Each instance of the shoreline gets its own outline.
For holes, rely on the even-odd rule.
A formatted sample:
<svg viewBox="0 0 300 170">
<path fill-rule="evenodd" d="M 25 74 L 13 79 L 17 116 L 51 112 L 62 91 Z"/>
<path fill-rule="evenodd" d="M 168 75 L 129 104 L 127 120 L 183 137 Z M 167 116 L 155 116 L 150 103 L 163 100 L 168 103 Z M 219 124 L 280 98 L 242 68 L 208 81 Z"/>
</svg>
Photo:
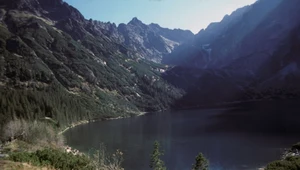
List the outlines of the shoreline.
<svg viewBox="0 0 300 170">
<path fill-rule="evenodd" d="M 126 117 L 120 116 L 116 117 L 108 118 L 102 118 L 89 120 L 85 120 L 79 121 L 75 123 L 73 123 L 69 126 L 58 132 L 59 135 L 61 135 L 70 129 L 71 129 L 77 126 L 86 124 L 94 122 L 103 121 L 117 120 L 119 119 L 132 118 L 129 116 Z M 137 117 L 145 115 L 146 114 L 151 112 L 139 112 L 139 113 L 131 117 Z"/>
<path fill-rule="evenodd" d="M 126 117 L 121 116 L 109 118 L 101 118 L 88 120 L 84 120 L 74 123 L 73 123 L 69 126 L 65 128 L 58 133 L 60 135 L 64 133 L 70 129 L 80 125 L 86 124 L 99 121 L 108 121 L 122 119 L 136 117 L 142 116 L 146 114 L 150 113 L 152 112 L 139 112 L 139 113 L 133 116 L 124 116 Z M 238 103 L 232 103 L 223 105 L 215 106 L 200 106 L 181 108 L 177 108 L 173 110 L 185 110 L 202 109 L 208 109 L 225 108 L 230 108 L 229 104 L 230 105 L 236 104 Z M 160 112 L 165 111 L 167 110 L 160 110 L 156 112 Z"/>
</svg>

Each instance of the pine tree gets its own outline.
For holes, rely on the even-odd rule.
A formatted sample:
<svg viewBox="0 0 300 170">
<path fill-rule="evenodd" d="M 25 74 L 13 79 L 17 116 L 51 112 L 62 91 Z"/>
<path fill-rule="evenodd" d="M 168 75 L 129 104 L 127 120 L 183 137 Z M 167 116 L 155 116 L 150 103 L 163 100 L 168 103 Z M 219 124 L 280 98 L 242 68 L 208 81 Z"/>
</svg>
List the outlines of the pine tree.
<svg viewBox="0 0 300 170">
<path fill-rule="evenodd" d="M 207 159 L 206 159 L 202 153 L 199 153 L 195 159 L 196 162 L 193 166 L 192 170 L 208 170 L 209 163 Z"/>
<path fill-rule="evenodd" d="M 164 155 L 163 154 L 160 150 L 160 145 L 158 141 L 155 141 L 154 144 L 154 149 L 151 156 L 150 167 L 151 168 L 154 170 L 166 170 L 166 168 L 163 161 L 160 158 L 160 156 Z"/>
</svg>

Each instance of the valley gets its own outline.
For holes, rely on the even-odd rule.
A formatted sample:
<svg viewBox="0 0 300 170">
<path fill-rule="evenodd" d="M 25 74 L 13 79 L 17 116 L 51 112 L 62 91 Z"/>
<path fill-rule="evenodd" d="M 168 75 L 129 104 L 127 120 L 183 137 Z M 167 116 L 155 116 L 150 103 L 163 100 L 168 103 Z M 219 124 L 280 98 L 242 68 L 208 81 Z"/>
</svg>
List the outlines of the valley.
<svg viewBox="0 0 300 170">
<path fill-rule="evenodd" d="M 137 116 L 147 113 L 167 112 L 168 120 L 172 119 L 172 114 L 178 112 L 196 112 L 200 109 L 225 108 L 247 106 L 246 108 L 254 111 L 244 117 L 237 114 L 228 113 L 219 115 L 222 123 L 214 127 L 217 130 L 240 130 L 249 131 L 286 134 L 299 132 L 297 115 L 289 105 L 296 106 L 300 99 L 300 8 L 300 0 L 258 0 L 253 4 L 238 8 L 230 14 L 225 15 L 221 21 L 212 23 L 195 34 L 189 30 L 164 28 L 155 23 L 146 24 L 135 16 L 127 23 L 118 24 L 85 18 L 81 12 L 63 0 L 0 0 L 0 142 L 12 141 L 16 138 L 29 138 L 27 132 L 37 121 L 49 131 L 50 136 L 63 130 L 85 122 L 109 124 L 95 121 L 122 118 L 133 118 L 115 121 L 124 122 L 151 117 L 147 115 L 137 118 Z M 7 134 L 8 125 L 25 132 Z M 292 145 L 292 140 L 287 140 L 283 145 L 279 144 L 274 147 L 288 147 Z M 270 120 L 270 128 L 263 128 L 264 122 Z M 269 153 L 270 159 L 262 162 L 262 166 L 275 158 Z M 91 126 L 86 124 L 73 128 L 78 129 Z M 282 106 L 279 112 L 271 108 L 276 106 Z M 67 135 L 74 129 L 65 132 L 70 141 L 75 140 Z M 200 111 L 199 118 L 207 113 Z M 286 140 L 281 135 L 277 140 Z M 213 156 L 212 161 L 216 162 L 217 157 Z M 148 132 L 154 133 L 159 136 L 160 132 Z M 281 121 L 286 121 L 283 126 Z M 184 127 L 189 125 L 179 124 Z M 154 119 L 160 119 L 160 115 Z M 157 129 L 167 128 L 163 126 Z M 184 116 L 183 120 L 189 118 Z M 125 134 L 130 135 L 131 131 Z"/>
</svg>

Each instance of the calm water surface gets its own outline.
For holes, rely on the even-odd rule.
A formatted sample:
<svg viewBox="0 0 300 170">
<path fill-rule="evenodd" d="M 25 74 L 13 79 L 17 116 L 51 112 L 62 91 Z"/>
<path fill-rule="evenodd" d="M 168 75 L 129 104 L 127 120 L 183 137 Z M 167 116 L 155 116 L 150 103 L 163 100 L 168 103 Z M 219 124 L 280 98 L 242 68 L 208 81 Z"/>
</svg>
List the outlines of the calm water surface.
<svg viewBox="0 0 300 170">
<path fill-rule="evenodd" d="M 300 140 L 299 130 L 300 108 L 298 102 L 286 104 L 279 103 L 259 104 L 253 104 L 233 109 L 192 110 L 160 113 L 150 113 L 144 116 L 132 118 L 109 121 L 97 122 L 78 126 L 70 130 L 65 133 L 67 144 L 84 152 L 88 152 L 92 148 L 99 148 L 99 143 L 104 143 L 111 152 L 119 149 L 123 151 L 125 160 L 124 164 L 125 170 L 148 170 L 149 159 L 154 140 L 158 140 L 161 144 L 165 154 L 163 158 L 169 170 L 190 170 L 196 155 L 201 151 L 209 160 L 211 170 L 232 170 L 255 169 L 264 165 L 268 162 L 279 158 L 284 148 L 288 147 Z"/>
</svg>

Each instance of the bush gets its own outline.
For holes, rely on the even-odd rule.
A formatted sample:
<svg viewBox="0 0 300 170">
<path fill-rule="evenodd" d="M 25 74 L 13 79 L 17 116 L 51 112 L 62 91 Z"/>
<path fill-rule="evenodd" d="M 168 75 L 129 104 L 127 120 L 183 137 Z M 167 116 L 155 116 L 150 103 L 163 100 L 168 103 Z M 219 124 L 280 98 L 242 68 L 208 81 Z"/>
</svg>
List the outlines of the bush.
<svg viewBox="0 0 300 170">
<path fill-rule="evenodd" d="M 4 130 L 2 138 L 5 140 L 12 140 L 16 138 L 20 137 L 24 135 L 27 128 L 27 126 L 25 125 L 27 125 L 24 121 L 17 119 L 18 120 L 11 121 L 6 124 L 3 129 Z"/>
<path fill-rule="evenodd" d="M 266 170 L 299 170 L 300 168 L 300 157 L 288 157 L 288 158 L 284 160 L 280 160 L 272 162 L 271 163 L 267 165 Z"/>
<path fill-rule="evenodd" d="M 300 148 L 300 143 L 296 143 L 298 144 L 294 144 L 287 154 L 286 153 L 285 159 L 281 160 L 274 161 L 268 164 L 265 170 L 299 170 L 300 168 L 300 156 L 294 152 L 296 151 L 297 153 Z"/>
<path fill-rule="evenodd" d="M 35 144 L 38 143 L 41 145 L 48 146 L 49 144 L 52 145 L 60 147 L 62 147 L 64 143 L 64 139 L 62 135 L 58 134 L 56 130 L 50 125 L 46 123 L 34 121 L 34 122 L 29 124 L 27 130 L 28 130 L 24 136 L 24 139 L 26 142 Z"/>
<path fill-rule="evenodd" d="M 90 170 L 95 169 L 92 165 L 90 160 L 86 156 L 82 155 L 75 155 L 58 150 L 52 149 L 45 149 L 43 150 L 37 150 L 36 152 L 30 153 L 27 152 L 13 153 L 9 156 L 9 160 L 17 162 L 24 162 L 29 163 L 35 166 L 50 166 L 56 168 L 54 169 L 69 170 Z"/>
<path fill-rule="evenodd" d="M 102 144 L 100 144 L 100 148 L 97 151 L 90 155 L 90 159 L 92 160 L 93 167 L 94 167 L 98 170 L 124 170 L 121 166 L 122 163 L 124 159 L 123 158 L 123 153 L 119 150 L 115 151 L 117 152 L 111 155 L 107 153 L 106 147 Z"/>
<path fill-rule="evenodd" d="M 16 119 L 18 120 L 13 120 L 4 125 L 3 132 L 2 140 L 6 141 L 9 140 L 18 139 L 22 140 L 31 144 L 38 144 L 43 146 L 47 146 L 51 145 L 53 146 L 62 147 L 64 143 L 64 139 L 63 136 L 58 134 L 56 130 L 51 124 L 47 123 L 34 121 L 35 122 L 29 122 L 22 120 Z"/>
</svg>

